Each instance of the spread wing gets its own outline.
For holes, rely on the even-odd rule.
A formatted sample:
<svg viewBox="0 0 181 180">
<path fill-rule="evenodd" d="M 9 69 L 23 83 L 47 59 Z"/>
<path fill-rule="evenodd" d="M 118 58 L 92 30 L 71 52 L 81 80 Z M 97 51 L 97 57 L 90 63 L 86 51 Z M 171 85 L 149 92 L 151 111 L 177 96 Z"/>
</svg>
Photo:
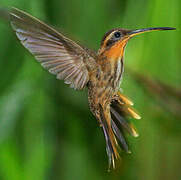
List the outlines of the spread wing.
<svg viewBox="0 0 181 180">
<path fill-rule="evenodd" d="M 42 66 L 50 72 L 50 73 L 55 74 L 58 79 L 63 79 L 66 84 L 70 84 L 70 87 L 77 89 L 81 89 L 85 87 L 89 79 L 88 71 L 86 66 L 85 59 L 91 58 L 89 54 L 85 51 L 84 48 L 47 25 L 37 19 L 26 13 L 22 11 L 15 8 L 11 8 L 13 9 L 9 12 L 11 24 L 17 36 L 25 48 L 26 48 L 34 55 L 38 62 L 40 62 Z"/>
</svg>

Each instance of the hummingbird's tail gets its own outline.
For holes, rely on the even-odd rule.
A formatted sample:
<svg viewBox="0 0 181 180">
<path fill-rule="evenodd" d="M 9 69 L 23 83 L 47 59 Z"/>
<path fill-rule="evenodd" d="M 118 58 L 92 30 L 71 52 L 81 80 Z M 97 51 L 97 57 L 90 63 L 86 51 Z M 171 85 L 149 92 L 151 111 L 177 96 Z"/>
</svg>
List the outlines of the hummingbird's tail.
<svg viewBox="0 0 181 180">
<path fill-rule="evenodd" d="M 110 112 L 106 111 L 101 105 L 100 108 L 100 121 L 104 134 L 106 142 L 106 149 L 108 157 L 109 163 L 109 168 L 110 170 L 111 164 L 114 169 L 115 167 L 115 159 L 117 159 L 119 158 L 119 154 L 117 149 L 117 145 L 118 145 L 117 141 L 112 128 L 111 121 L 112 121 L 111 118 Z"/>
<path fill-rule="evenodd" d="M 101 122 L 104 134 L 106 141 L 106 148 L 109 160 L 109 168 L 112 164 L 113 169 L 115 166 L 115 159 L 119 158 L 119 152 L 118 154 L 119 149 L 119 145 L 120 143 L 120 147 L 126 152 L 131 153 L 128 146 L 124 133 L 125 130 L 130 134 L 135 137 L 139 136 L 138 135 L 133 125 L 128 121 L 128 117 L 133 117 L 131 118 L 139 119 L 141 118 L 130 106 L 134 105 L 131 101 L 120 93 L 118 93 L 115 99 L 112 101 L 110 109 L 111 118 L 110 119 L 110 124 L 109 122 L 109 118 L 108 118 L 102 108 L 101 114 Z M 117 142 L 118 139 L 119 143 Z"/>
</svg>

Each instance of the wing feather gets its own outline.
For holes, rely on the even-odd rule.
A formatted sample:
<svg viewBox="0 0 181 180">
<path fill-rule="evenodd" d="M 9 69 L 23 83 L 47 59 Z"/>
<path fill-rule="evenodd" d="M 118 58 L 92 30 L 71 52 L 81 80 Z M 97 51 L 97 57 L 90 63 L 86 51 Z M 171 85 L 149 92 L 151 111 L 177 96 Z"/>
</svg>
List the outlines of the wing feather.
<svg viewBox="0 0 181 180">
<path fill-rule="evenodd" d="M 83 89 L 86 85 L 89 80 L 89 77 L 87 68 L 87 64 L 85 64 L 85 58 L 90 58 L 90 54 L 83 48 L 79 45 L 39 20 L 24 12 L 15 8 L 11 8 L 13 9 L 9 12 L 10 16 L 11 24 L 18 38 L 24 46 L 26 48 L 34 55 L 38 62 L 40 62 L 42 66 L 50 72 L 50 73 L 55 74 L 58 79 L 63 79 L 66 84 L 70 84 L 70 87 L 77 89 Z"/>
</svg>

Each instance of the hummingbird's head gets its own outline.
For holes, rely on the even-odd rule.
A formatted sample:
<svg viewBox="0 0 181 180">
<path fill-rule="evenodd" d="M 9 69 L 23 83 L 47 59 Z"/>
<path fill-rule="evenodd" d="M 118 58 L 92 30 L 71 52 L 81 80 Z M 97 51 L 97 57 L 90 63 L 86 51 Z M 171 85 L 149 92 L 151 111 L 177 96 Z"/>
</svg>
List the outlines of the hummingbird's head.
<svg viewBox="0 0 181 180">
<path fill-rule="evenodd" d="M 132 30 L 123 29 L 119 28 L 113 29 L 107 32 L 104 36 L 101 42 L 101 46 L 98 52 L 99 55 L 114 59 L 118 59 L 122 57 L 124 53 L 124 49 L 129 39 L 136 35 L 141 34 L 145 32 L 157 31 L 166 30 L 175 30 L 175 28 L 167 27 L 159 27 L 155 28 L 147 28 Z"/>
</svg>

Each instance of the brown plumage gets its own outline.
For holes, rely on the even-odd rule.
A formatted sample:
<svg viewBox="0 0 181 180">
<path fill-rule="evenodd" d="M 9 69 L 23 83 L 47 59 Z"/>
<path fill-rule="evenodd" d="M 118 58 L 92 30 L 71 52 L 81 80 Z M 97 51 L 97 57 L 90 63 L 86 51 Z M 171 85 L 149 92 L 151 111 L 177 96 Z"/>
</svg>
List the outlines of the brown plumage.
<svg viewBox="0 0 181 180">
<path fill-rule="evenodd" d="M 115 166 L 115 159 L 119 159 L 119 143 L 125 152 L 130 152 L 123 133 L 124 129 L 130 134 L 136 137 L 138 135 L 135 129 L 129 121 L 127 117 L 130 117 L 140 119 L 140 116 L 130 107 L 134 104 L 119 91 L 121 81 L 124 68 L 123 56 L 125 47 L 129 39 L 135 35 L 148 31 L 161 30 L 170 30 L 175 28 L 152 28 L 136 30 L 129 30 L 117 28 L 106 33 L 101 43 L 101 46 L 97 53 L 86 48 L 76 43 L 42 22 L 26 13 L 13 7 L 8 13 L 12 27 L 21 43 L 32 53 L 40 64 L 51 73 L 56 75 L 57 78 L 62 80 L 71 87 L 78 90 L 87 87 L 88 89 L 88 97 L 90 109 L 98 121 L 103 130 L 106 141 L 106 148 L 109 159 L 109 165 Z"/>
</svg>

